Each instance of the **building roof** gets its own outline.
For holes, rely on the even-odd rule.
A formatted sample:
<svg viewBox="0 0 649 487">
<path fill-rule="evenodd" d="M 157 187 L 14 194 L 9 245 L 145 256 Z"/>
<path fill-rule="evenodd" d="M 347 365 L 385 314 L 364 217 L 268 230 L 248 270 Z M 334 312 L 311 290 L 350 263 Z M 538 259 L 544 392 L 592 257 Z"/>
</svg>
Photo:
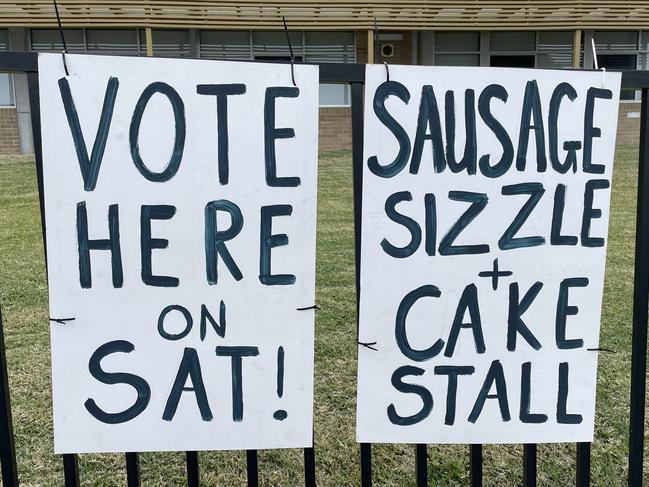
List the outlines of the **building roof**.
<svg viewBox="0 0 649 487">
<path fill-rule="evenodd" d="M 296 30 L 367 30 L 373 28 L 375 16 L 380 30 L 505 30 L 634 29 L 649 28 L 649 1 L 556 0 L 550 1 L 509 0 L 503 1 L 482 0 L 462 1 L 408 0 L 375 0 L 371 2 L 358 2 L 343 0 L 326 0 L 314 1 L 284 0 L 280 1 L 258 0 L 217 1 L 213 0 L 115 0 L 111 1 L 91 0 L 57 0 L 64 27 L 133 27 L 273 30 L 282 28 L 281 16 L 286 17 L 289 27 Z M 33 27 L 56 27 L 52 0 L 0 0 L 0 26 Z"/>
</svg>

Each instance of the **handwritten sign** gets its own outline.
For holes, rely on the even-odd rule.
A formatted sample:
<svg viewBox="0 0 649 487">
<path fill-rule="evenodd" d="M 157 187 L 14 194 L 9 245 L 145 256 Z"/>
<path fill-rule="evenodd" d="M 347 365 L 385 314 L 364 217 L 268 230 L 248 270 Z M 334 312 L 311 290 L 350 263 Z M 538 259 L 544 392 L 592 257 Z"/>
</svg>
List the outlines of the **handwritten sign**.
<svg viewBox="0 0 649 487">
<path fill-rule="evenodd" d="M 360 442 L 483 443 L 589 441 L 593 438 L 597 363 L 612 169 L 620 83 L 620 74 L 479 68 L 390 67 L 390 82 L 383 66 L 368 66 L 366 81 L 362 224 L 360 317 L 358 389 L 357 436 Z"/>
<path fill-rule="evenodd" d="M 295 66 L 295 87 L 287 65 L 66 55 L 70 76 L 64 74 L 61 55 L 38 55 L 43 143 L 45 207 L 50 306 L 51 326 L 55 446 L 56 452 L 84 452 L 233 449 L 304 447 L 312 445 L 313 348 L 317 147 L 318 69 L 311 66 Z"/>
</svg>

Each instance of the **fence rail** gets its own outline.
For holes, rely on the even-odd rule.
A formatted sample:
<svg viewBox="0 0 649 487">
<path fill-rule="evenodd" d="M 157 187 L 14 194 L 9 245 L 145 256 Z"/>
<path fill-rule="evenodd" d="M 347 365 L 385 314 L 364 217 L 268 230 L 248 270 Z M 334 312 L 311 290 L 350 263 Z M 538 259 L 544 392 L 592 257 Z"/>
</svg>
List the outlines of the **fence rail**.
<svg viewBox="0 0 649 487">
<path fill-rule="evenodd" d="M 649 298 L 649 71 L 622 71 L 622 87 L 641 90 L 639 164 L 637 203 L 633 311 L 631 379 L 629 424 L 628 486 L 641 487 L 643 474 L 647 336 Z M 356 302 L 357 310 L 360 285 L 360 254 L 363 148 L 363 88 L 365 77 L 364 64 L 320 64 L 320 81 L 351 84 L 352 149 L 355 238 Z M 37 54 L 32 52 L 2 52 L 0 56 L 0 71 L 27 72 L 41 215 L 43 215 L 43 188 Z M 8 487 L 19 485 L 13 434 L 4 341 L 2 330 L 2 315 L 0 311 L 0 429 L 10 434 L 0 436 L 0 457 L 3 485 Z M 576 448 L 576 463 L 575 484 L 579 487 L 590 486 L 590 443 L 577 443 Z M 524 487 L 537 486 L 537 444 L 525 444 L 522 457 Z M 470 486 L 475 487 L 483 486 L 482 444 L 469 446 Z M 414 446 L 415 464 L 414 478 L 418 487 L 426 486 L 428 482 L 427 445 L 419 444 Z M 362 443 L 360 447 L 360 478 L 362 487 L 370 487 L 372 483 L 372 444 Z M 78 460 L 75 454 L 64 454 L 63 459 L 65 487 L 76 487 L 80 485 Z M 139 457 L 137 452 L 125 452 L 125 459 L 128 487 L 140 486 Z M 304 483 L 306 487 L 314 487 L 316 483 L 315 448 L 304 448 Z M 186 456 L 187 486 L 194 487 L 199 485 L 199 460 L 197 451 L 187 451 Z M 246 450 L 248 486 L 257 486 L 259 466 L 256 450 Z"/>
</svg>

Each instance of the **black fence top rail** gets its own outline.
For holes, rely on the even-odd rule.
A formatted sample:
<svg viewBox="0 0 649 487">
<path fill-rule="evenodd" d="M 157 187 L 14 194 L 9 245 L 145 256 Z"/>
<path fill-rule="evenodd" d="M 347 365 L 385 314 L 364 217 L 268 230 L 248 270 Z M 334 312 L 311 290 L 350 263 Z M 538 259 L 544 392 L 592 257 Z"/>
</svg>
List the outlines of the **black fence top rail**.
<svg viewBox="0 0 649 487">
<path fill-rule="evenodd" d="M 315 65 L 319 66 L 320 82 L 341 83 L 365 83 L 365 64 L 351 63 L 322 63 L 318 64 L 308 63 L 298 63 L 300 64 Z M 4 72 L 11 72 L 36 73 L 38 69 L 37 52 L 6 51 L 0 53 L 0 70 Z M 649 71 L 629 70 L 622 70 L 622 89 L 640 89 L 649 88 Z M 238 62 L 269 62 L 267 61 L 234 61 Z M 274 61 L 272 62 L 283 64 L 282 62 Z M 291 64 L 287 60 L 286 64 Z"/>
</svg>

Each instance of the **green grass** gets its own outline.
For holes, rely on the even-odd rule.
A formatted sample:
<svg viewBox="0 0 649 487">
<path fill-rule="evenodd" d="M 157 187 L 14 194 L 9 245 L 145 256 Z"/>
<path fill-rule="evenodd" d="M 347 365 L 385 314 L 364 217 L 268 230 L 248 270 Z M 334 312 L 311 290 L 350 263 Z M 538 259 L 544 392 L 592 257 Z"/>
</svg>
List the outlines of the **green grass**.
<svg viewBox="0 0 649 487">
<path fill-rule="evenodd" d="M 53 454 L 47 297 L 34 162 L 24 158 L 5 158 L 0 161 L 0 301 L 3 307 L 19 471 L 23 486 L 59 486 L 63 483 L 61 459 Z M 358 448 L 354 438 L 356 360 L 353 227 L 350 153 L 337 151 L 320 156 L 317 300 L 323 309 L 317 314 L 316 337 L 315 437 L 318 484 L 322 486 L 350 486 L 359 484 Z M 624 147 L 618 150 L 615 169 L 601 340 L 602 346 L 617 351 L 600 355 L 595 442 L 592 451 L 592 484 L 599 486 L 625 486 L 628 424 L 635 206 L 637 150 Z M 375 486 L 414 486 L 414 448 L 409 445 L 374 445 L 373 452 Z M 468 485 L 468 447 L 429 446 L 429 473 L 432 485 L 459 486 Z M 486 486 L 520 485 L 522 481 L 521 445 L 487 446 L 484 450 L 484 473 Z M 303 480 L 302 451 L 260 451 L 260 484 L 271 486 L 299 486 Z M 241 452 L 200 453 L 202 485 L 245 485 L 245 454 Z M 545 445 L 539 447 L 539 486 L 574 485 L 574 445 Z M 125 485 L 124 461 L 122 455 L 81 455 L 80 464 L 83 485 Z M 144 485 L 183 485 L 184 454 L 142 454 L 141 465 Z"/>
</svg>

